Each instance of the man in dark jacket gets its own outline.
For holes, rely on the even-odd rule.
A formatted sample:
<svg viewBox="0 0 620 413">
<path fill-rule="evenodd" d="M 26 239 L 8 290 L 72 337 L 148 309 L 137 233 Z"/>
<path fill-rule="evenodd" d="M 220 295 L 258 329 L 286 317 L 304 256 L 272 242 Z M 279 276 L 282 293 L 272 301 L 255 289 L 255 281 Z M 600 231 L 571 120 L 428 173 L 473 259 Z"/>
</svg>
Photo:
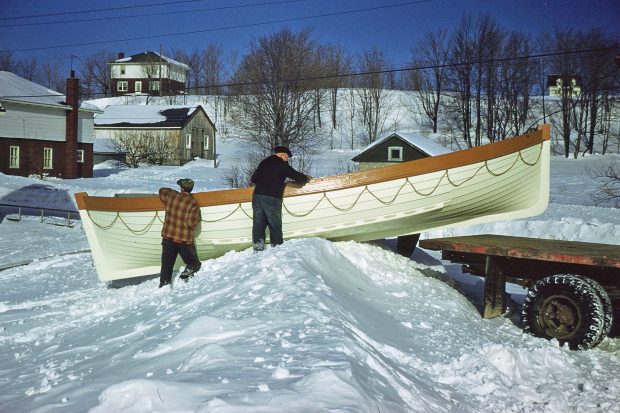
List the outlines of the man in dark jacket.
<svg viewBox="0 0 620 413">
<path fill-rule="evenodd" d="M 176 181 L 182 190 L 178 192 L 169 188 L 160 188 L 159 197 L 165 208 L 165 218 L 162 230 L 162 250 L 160 280 L 160 288 L 171 283 L 174 264 L 179 254 L 187 266 L 180 277 L 185 281 L 201 268 L 201 263 L 198 259 L 194 242 L 194 230 L 200 221 L 201 217 L 198 203 L 191 195 L 194 185 L 193 180 L 187 178 Z"/>
<path fill-rule="evenodd" d="M 265 248 L 266 230 L 269 226 L 270 242 L 272 246 L 283 244 L 282 221 L 282 206 L 285 183 L 287 177 L 301 183 L 307 183 L 311 177 L 297 171 L 288 164 L 288 159 L 293 156 L 287 146 L 277 146 L 274 150 L 274 154 L 262 160 L 250 179 L 255 185 L 252 198 L 253 218 L 252 240 L 254 251 L 261 251 Z"/>
</svg>

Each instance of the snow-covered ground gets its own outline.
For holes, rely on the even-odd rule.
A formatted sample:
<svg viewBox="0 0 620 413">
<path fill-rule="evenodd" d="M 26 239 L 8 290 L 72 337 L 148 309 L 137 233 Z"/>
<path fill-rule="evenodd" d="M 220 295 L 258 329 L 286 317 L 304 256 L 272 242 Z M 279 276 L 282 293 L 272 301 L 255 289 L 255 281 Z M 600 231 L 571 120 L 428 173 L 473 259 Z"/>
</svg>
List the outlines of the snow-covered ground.
<svg viewBox="0 0 620 413">
<path fill-rule="evenodd" d="M 594 350 L 576 351 L 522 333 L 515 305 L 505 317 L 487 320 L 480 317 L 482 279 L 461 273 L 459 267 L 439 260 L 437 252 L 418 250 L 410 260 L 392 253 L 388 243 L 331 242 L 317 238 L 294 240 L 256 255 L 247 249 L 204 262 L 201 271 L 188 283 L 176 282 L 172 289 L 159 289 L 157 279 L 115 288 L 98 281 L 79 220 L 66 227 L 66 219 L 31 216 L 18 221 L 4 219 L 0 225 L 0 267 L 11 267 L 0 272 L 0 412 L 366 412 L 620 412 L 620 339 L 608 338 Z M 551 204 L 544 214 L 529 219 L 421 234 L 423 238 L 484 232 L 619 244 L 620 237 L 620 209 L 593 206 L 588 194 L 596 188 L 583 167 L 613 160 L 615 156 L 574 159 L 552 158 Z M 224 187 L 225 156 L 219 169 L 199 160 L 180 167 L 148 167 L 121 170 L 106 164 L 97 166 L 94 179 L 40 181 L 0 174 L 0 204 L 31 204 L 45 208 L 74 209 L 73 192 L 105 195 L 123 192 L 155 193 L 160 186 L 171 186 L 180 177 L 194 177 L 198 191 Z M 346 151 L 326 151 L 312 164 L 318 169 L 354 154 Z M 522 300 L 523 290 L 510 285 L 514 302 Z"/>
</svg>

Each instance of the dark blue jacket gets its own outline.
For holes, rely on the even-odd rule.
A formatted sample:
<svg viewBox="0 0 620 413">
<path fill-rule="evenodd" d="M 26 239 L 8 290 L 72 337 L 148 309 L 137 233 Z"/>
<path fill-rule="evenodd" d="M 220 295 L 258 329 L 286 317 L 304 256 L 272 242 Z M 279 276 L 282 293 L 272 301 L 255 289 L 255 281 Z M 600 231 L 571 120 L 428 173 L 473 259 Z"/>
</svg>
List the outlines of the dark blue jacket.
<svg viewBox="0 0 620 413">
<path fill-rule="evenodd" d="M 271 155 L 260 162 L 256 170 L 252 175 L 251 180 L 255 185 L 253 193 L 272 197 L 282 199 L 284 191 L 286 178 L 290 178 L 298 182 L 305 183 L 308 181 L 308 176 L 295 170 L 286 161 L 275 155 Z"/>
</svg>

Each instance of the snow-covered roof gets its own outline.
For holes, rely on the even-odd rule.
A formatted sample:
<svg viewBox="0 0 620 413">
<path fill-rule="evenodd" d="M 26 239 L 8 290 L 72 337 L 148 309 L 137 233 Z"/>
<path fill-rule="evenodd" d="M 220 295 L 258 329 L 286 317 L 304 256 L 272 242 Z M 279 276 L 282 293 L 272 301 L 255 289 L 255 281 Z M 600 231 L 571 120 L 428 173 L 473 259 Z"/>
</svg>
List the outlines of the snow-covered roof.
<svg viewBox="0 0 620 413">
<path fill-rule="evenodd" d="M 141 53 L 126 57 L 121 58 L 114 60 L 114 63 L 133 63 L 152 62 L 156 62 L 160 60 L 160 59 L 170 64 L 179 66 L 185 69 L 189 70 L 189 66 L 185 64 L 155 52 L 150 51 L 146 51 Z"/>
<path fill-rule="evenodd" d="M 70 106 L 65 103 L 65 95 L 25 79 L 7 71 L 0 71 L 0 97 L 4 102 L 11 101 L 32 104 L 60 107 L 70 109 Z"/>
<path fill-rule="evenodd" d="M 67 104 L 65 95 L 28 80 L 20 77 L 8 71 L 0 71 L 0 97 L 4 102 L 12 101 L 26 104 L 41 105 L 71 109 L 71 106 Z M 80 106 L 80 110 L 99 113 L 100 109 L 96 106 L 90 103 L 82 102 Z M 7 111 L 0 102 L 0 113 Z"/>
<path fill-rule="evenodd" d="M 429 156 L 434 156 L 448 153 L 451 151 L 416 132 L 404 131 L 397 131 L 383 134 L 380 138 L 366 147 L 360 154 L 361 155 L 394 136 L 398 136 Z"/>
<path fill-rule="evenodd" d="M 121 127 L 134 126 L 144 126 L 173 127 L 182 125 L 201 105 L 188 106 L 186 105 L 109 105 L 104 108 L 103 113 L 96 115 L 94 122 L 96 127 L 102 127 L 117 126 Z"/>
</svg>

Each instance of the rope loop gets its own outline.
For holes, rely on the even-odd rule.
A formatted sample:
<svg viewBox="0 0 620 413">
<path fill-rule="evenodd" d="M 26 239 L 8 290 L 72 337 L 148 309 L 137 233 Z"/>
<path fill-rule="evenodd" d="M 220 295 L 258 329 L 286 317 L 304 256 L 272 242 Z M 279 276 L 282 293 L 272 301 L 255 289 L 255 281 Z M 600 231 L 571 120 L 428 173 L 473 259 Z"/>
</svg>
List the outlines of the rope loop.
<svg viewBox="0 0 620 413">
<path fill-rule="evenodd" d="M 398 189 L 395 194 L 388 199 L 383 199 L 376 195 L 369 187 L 369 185 L 365 185 L 349 206 L 339 206 L 324 192 L 314 206 L 304 213 L 296 213 L 290 210 L 288 206 L 283 202 L 283 208 L 289 215 L 299 218 L 307 216 L 317 209 L 321 202 L 324 200 L 332 207 L 341 212 L 350 212 L 358 203 L 363 194 L 367 192 L 376 200 L 384 205 L 392 205 L 397 199 L 406 186 L 410 186 L 413 191 L 418 195 L 422 197 L 427 197 L 432 195 L 436 192 L 444 178 L 451 185 L 456 188 L 473 179 L 477 176 L 480 171 L 485 170 L 493 177 L 498 177 L 504 175 L 515 167 L 519 160 L 525 165 L 531 167 L 539 163 L 542 155 L 543 143 L 539 143 L 539 151 L 536 158 L 533 162 L 528 162 L 524 157 L 522 149 L 515 156 L 514 161 L 506 168 L 502 171 L 494 171 L 490 169 L 489 161 L 486 161 L 469 176 L 460 182 L 457 182 L 450 177 L 450 169 L 446 169 L 438 180 L 434 187 L 428 192 L 424 192 L 415 187 L 414 177 L 407 177 Z M 158 211 L 156 211 L 153 217 L 147 225 L 140 229 L 132 228 L 130 226 L 121 215 L 120 212 L 116 212 L 114 219 L 108 224 L 104 225 L 97 223 L 91 214 L 91 210 L 87 210 L 87 214 L 94 225 L 103 230 L 107 230 L 111 228 L 119 221 L 133 234 L 141 235 L 147 232 L 154 224 L 157 218 L 163 225 L 163 220 Z M 252 219 L 252 214 L 247 211 L 243 208 L 242 203 L 238 203 L 233 211 L 217 219 L 202 219 L 202 222 L 209 223 L 219 222 L 227 219 L 239 210 L 249 219 Z"/>
</svg>

